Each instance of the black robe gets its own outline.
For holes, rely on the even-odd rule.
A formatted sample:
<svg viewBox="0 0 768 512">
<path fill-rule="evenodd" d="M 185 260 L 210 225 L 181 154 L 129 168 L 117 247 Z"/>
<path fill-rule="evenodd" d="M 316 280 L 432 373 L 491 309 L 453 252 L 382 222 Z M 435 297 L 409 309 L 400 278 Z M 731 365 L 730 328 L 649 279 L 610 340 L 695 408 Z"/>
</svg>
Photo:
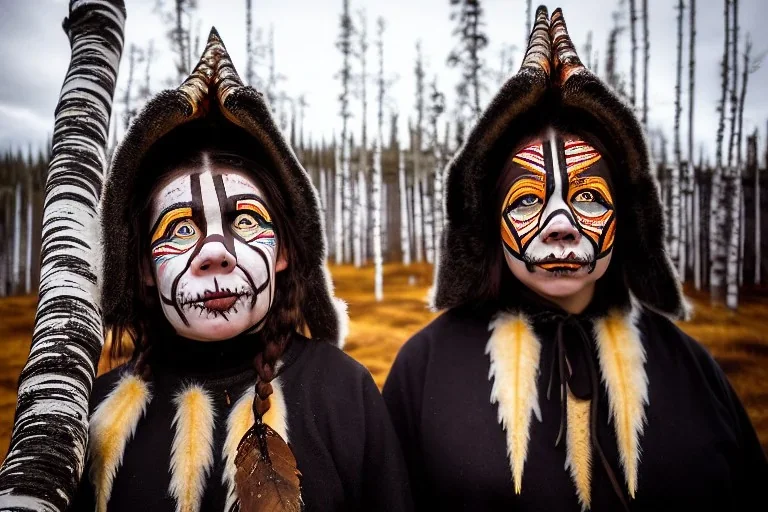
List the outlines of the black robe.
<svg viewBox="0 0 768 512">
<path fill-rule="evenodd" d="M 546 397 L 555 342 L 555 325 L 538 320 L 532 325 L 541 343 L 541 371 L 537 383 L 542 422 L 532 418 L 521 495 L 515 496 L 504 432 L 497 418 L 497 406 L 490 402 L 489 356 L 485 353 L 492 311 L 460 308 L 445 312 L 406 343 L 399 352 L 382 392 L 405 452 L 417 510 L 581 511 L 570 475 L 564 468 L 566 452 L 563 443 L 555 447 L 560 422 L 559 377 L 555 373 L 549 401 Z M 666 318 L 644 309 L 638 324 L 647 359 L 648 392 L 647 423 L 640 439 L 641 451 L 636 499 L 627 498 L 604 384 L 600 386 L 597 428 L 599 442 L 632 511 L 691 510 L 768 510 L 765 487 L 768 482 L 768 465 L 752 425 L 727 379 L 708 352 Z M 591 511 L 621 511 L 621 504 L 597 455 L 592 457 Z M 590 320 L 586 314 L 578 320 L 589 331 Z M 593 361 L 597 364 L 596 350 L 590 350 Z"/>
<path fill-rule="evenodd" d="M 309 340 L 297 335 L 291 342 L 283 358 L 278 374 L 286 409 L 290 445 L 302 474 L 302 497 L 307 511 L 378 510 L 399 511 L 411 509 L 407 473 L 397 439 L 382 398 L 369 372 L 361 365 L 333 345 Z M 172 401 L 184 384 L 197 383 L 209 392 L 216 412 L 213 437 L 214 462 L 205 484 L 200 510 L 223 511 L 227 490 L 222 482 L 223 460 L 221 456 L 228 413 L 242 393 L 253 386 L 255 378 L 247 347 L 234 341 L 207 343 L 184 341 L 170 343 L 153 356 L 151 388 L 152 397 L 132 439 L 128 442 L 115 478 L 108 507 L 108 511 L 155 512 L 175 510 L 176 502 L 169 492 L 171 447 L 174 436 L 172 422 L 176 409 Z M 96 379 L 92 399 L 92 410 L 102 401 L 123 374 L 132 368 L 129 363 Z M 72 510 L 94 510 L 94 490 L 86 467 L 81 490 Z"/>
</svg>

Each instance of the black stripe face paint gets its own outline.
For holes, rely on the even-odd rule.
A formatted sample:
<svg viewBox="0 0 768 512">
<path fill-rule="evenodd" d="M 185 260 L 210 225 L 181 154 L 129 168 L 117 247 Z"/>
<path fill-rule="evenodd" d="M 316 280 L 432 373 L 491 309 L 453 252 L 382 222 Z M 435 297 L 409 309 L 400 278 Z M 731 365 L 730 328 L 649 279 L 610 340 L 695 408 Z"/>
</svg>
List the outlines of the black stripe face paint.
<svg viewBox="0 0 768 512">
<path fill-rule="evenodd" d="M 238 173 L 204 171 L 181 175 L 159 191 L 153 199 L 153 211 L 159 212 L 153 220 L 152 244 L 155 279 L 166 316 L 179 334 L 194 339 L 206 340 L 223 339 L 260 329 L 270 311 L 274 292 L 274 276 L 277 257 L 277 243 L 271 214 L 258 186 L 245 176 Z"/>
</svg>

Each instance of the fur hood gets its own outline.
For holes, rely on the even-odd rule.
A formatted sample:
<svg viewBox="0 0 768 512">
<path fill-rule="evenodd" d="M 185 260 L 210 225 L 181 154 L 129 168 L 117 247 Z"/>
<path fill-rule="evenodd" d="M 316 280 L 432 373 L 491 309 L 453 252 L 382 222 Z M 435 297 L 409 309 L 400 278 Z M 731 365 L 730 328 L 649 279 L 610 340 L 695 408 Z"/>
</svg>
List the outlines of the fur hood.
<svg viewBox="0 0 768 512">
<path fill-rule="evenodd" d="M 561 9 L 554 10 L 550 20 L 546 7 L 541 6 L 538 11 L 521 69 L 504 84 L 479 119 L 464 143 L 447 167 L 447 191 L 446 200 L 447 226 L 442 239 L 441 256 L 435 275 L 433 308 L 442 309 L 475 303 L 482 299 L 480 283 L 487 281 L 491 264 L 488 254 L 493 243 L 500 249 L 498 218 L 490 216 L 491 205 L 496 203 L 494 187 L 503 166 L 503 160 L 516 145 L 549 122 L 566 120 L 570 127 L 593 134 L 605 149 L 612 162 L 611 175 L 616 200 L 618 225 L 614 256 L 611 266 L 630 294 L 643 305 L 673 317 L 686 317 L 687 309 L 677 275 L 665 251 L 663 210 L 656 181 L 651 172 L 651 164 L 643 131 L 631 108 L 623 102 L 596 76 L 583 66 L 569 37 Z"/>
<path fill-rule="evenodd" d="M 307 250 L 298 251 L 298 260 L 290 263 L 297 266 L 304 285 L 303 315 L 311 337 L 342 345 L 346 315 L 344 304 L 334 298 L 330 276 L 327 269 L 324 230 L 317 195 L 308 175 L 281 133 L 261 92 L 243 84 L 236 71 L 217 31 L 213 27 L 201 59 L 189 77 L 176 90 L 165 90 L 150 100 L 131 125 L 123 141 L 116 151 L 106 180 L 102 202 L 102 235 L 103 251 L 102 306 L 105 324 L 109 325 L 132 318 L 134 299 L 133 284 L 138 277 L 137 251 L 131 248 L 129 208 L 138 183 L 149 178 L 141 175 L 140 163 L 154 143 L 174 129 L 186 123 L 213 115 L 245 131 L 267 156 L 284 191 L 287 210 L 292 214 L 297 236 Z"/>
</svg>

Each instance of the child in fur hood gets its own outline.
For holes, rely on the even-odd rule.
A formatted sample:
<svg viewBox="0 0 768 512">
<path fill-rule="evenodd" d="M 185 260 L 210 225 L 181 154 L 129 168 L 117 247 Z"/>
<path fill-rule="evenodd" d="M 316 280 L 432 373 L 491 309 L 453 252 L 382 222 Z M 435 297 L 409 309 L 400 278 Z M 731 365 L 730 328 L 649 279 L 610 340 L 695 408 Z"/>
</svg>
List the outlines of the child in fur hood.
<svg viewBox="0 0 768 512">
<path fill-rule="evenodd" d="M 434 307 L 447 310 L 401 348 L 382 391 L 402 444 L 417 509 L 505 511 L 559 511 L 768 510 L 768 464 L 749 419 L 726 377 L 709 354 L 669 320 L 687 315 L 679 283 L 664 250 L 662 208 L 652 174 L 643 134 L 635 115 L 579 61 L 559 8 L 549 17 L 546 7 L 540 7 L 521 69 L 500 90 L 447 170 L 447 226 L 435 280 Z"/>
<path fill-rule="evenodd" d="M 351 510 L 411 511 L 412 507 L 406 467 L 386 406 L 368 371 L 341 351 L 346 308 L 337 308 L 326 267 L 323 228 L 317 198 L 307 175 L 276 127 L 262 94 L 242 84 L 218 35 L 213 29 L 199 64 L 179 89 L 164 91 L 151 101 L 133 123 L 113 161 L 103 197 L 104 274 L 102 304 L 105 322 L 118 350 L 124 333 L 136 344 L 132 361 L 98 378 L 93 388 L 87 466 L 73 510 L 152 512 L 156 511 Z"/>
</svg>

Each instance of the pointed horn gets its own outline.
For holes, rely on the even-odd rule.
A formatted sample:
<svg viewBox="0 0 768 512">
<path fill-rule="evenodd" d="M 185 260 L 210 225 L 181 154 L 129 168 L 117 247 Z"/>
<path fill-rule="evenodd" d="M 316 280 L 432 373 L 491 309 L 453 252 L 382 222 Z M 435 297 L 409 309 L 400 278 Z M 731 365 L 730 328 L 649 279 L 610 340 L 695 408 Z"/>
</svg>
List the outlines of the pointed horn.
<svg viewBox="0 0 768 512">
<path fill-rule="evenodd" d="M 232 63 L 228 53 L 216 29 L 212 27 L 203 53 L 198 63 L 188 78 L 179 86 L 179 90 L 185 93 L 193 110 L 193 116 L 201 108 L 206 108 L 206 99 L 211 90 L 215 90 L 221 105 L 232 89 L 243 85 Z"/>
<path fill-rule="evenodd" d="M 544 5 L 538 7 L 533 28 L 529 38 L 528 46 L 520 69 L 525 68 L 540 69 L 549 77 L 552 49 L 549 32 L 550 26 L 548 11 Z"/>
<path fill-rule="evenodd" d="M 566 25 L 561 8 L 557 8 L 553 13 L 551 19 L 550 33 L 553 49 L 553 61 L 555 69 L 555 75 L 559 80 L 561 86 L 574 74 L 586 70 L 577 54 L 575 47 L 568 33 Z"/>
</svg>

